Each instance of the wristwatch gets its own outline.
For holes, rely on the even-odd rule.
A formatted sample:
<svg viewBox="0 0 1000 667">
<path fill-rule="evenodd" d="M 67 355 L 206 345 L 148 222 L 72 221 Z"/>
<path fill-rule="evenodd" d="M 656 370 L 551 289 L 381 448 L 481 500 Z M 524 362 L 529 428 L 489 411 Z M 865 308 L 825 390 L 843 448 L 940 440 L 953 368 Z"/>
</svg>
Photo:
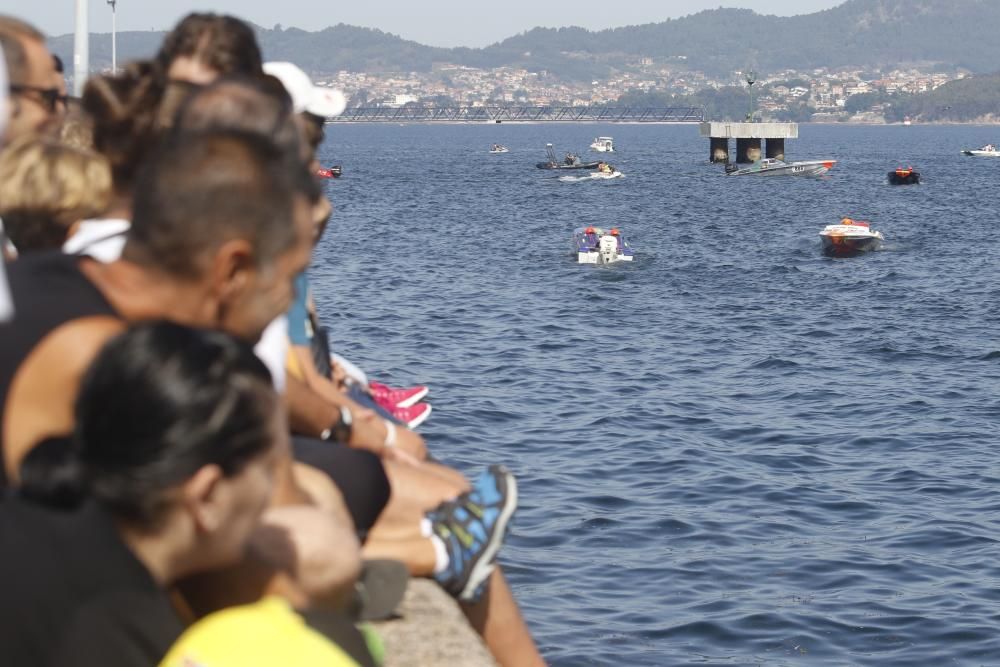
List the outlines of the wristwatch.
<svg viewBox="0 0 1000 667">
<path fill-rule="evenodd" d="M 347 444 L 351 437 L 353 429 L 353 416 L 350 410 L 347 406 L 340 406 L 340 412 L 339 419 L 329 427 L 323 430 L 320 436 L 321 440 L 332 441 Z"/>
</svg>

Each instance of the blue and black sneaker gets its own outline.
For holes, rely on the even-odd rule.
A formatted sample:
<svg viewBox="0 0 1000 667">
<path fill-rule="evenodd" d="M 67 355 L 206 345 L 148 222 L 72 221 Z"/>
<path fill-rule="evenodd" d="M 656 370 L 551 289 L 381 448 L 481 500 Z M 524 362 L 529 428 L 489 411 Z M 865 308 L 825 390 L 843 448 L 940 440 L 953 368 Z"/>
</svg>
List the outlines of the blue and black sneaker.
<svg viewBox="0 0 1000 667">
<path fill-rule="evenodd" d="M 435 575 L 435 579 L 450 593 L 461 601 L 475 601 L 480 598 L 495 567 L 496 556 L 517 505 L 517 487 L 515 477 L 502 465 L 493 465 L 477 479 L 470 492 L 449 503 L 445 503 L 430 515 L 434 534 L 442 540 L 448 552 L 449 564 L 445 570 Z"/>
</svg>

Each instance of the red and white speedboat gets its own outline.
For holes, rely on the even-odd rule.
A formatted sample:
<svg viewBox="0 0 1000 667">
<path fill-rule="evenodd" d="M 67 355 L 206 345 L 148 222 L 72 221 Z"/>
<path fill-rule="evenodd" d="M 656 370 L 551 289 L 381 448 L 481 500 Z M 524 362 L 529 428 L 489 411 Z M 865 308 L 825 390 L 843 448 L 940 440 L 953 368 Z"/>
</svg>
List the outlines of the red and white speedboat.
<svg viewBox="0 0 1000 667">
<path fill-rule="evenodd" d="M 336 165 L 326 168 L 320 167 L 316 172 L 316 176 L 320 178 L 340 178 L 342 171 L 340 165 Z"/>
<path fill-rule="evenodd" d="M 853 220 L 845 217 L 840 223 L 826 226 L 820 233 L 824 251 L 826 254 L 839 256 L 856 254 L 865 251 L 877 249 L 884 239 L 882 233 L 871 229 L 869 222 Z"/>
</svg>

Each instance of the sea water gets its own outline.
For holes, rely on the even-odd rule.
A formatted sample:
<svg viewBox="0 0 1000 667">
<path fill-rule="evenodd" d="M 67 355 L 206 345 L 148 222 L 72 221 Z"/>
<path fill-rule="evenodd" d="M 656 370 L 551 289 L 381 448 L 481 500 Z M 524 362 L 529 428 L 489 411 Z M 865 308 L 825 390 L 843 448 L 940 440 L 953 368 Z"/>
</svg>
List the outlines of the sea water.
<svg viewBox="0 0 1000 667">
<path fill-rule="evenodd" d="M 520 507 L 500 559 L 541 649 L 552 665 L 1000 665 L 1000 466 L 999 160 L 965 158 L 958 151 L 996 140 L 996 127 L 955 126 L 865 127 L 806 125 L 786 145 L 788 159 L 837 159 L 835 170 L 822 179 L 726 177 L 693 125 L 328 125 L 323 164 L 342 164 L 344 176 L 326 185 L 336 211 L 313 264 L 316 296 L 337 350 L 389 384 L 430 384 L 434 416 L 420 429 L 434 454 L 473 476 L 492 461 L 508 464 L 519 480 Z M 589 224 L 624 229 L 637 261 L 605 267 L 576 265 L 569 245 L 573 228 Z M 844 217 L 866 220 L 887 239 L 882 250 L 851 258 L 823 257 L 818 231 Z M 628 178 L 569 184 L 537 168 L 546 143 L 618 166 Z M 918 186 L 889 186 L 885 175 L 898 166 L 914 166 L 924 178 Z M 596 135 L 613 135 L 618 153 L 598 154 L 585 150 Z M 510 146 L 509 154 L 489 155 L 492 142 Z"/>
</svg>

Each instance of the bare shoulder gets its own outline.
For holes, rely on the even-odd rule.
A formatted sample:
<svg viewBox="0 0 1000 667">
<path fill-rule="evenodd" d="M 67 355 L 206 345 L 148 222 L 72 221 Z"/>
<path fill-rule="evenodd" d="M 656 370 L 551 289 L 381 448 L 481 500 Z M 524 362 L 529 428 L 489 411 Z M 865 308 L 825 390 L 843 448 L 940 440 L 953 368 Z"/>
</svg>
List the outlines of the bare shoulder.
<svg viewBox="0 0 1000 667">
<path fill-rule="evenodd" d="M 103 346 L 112 338 L 127 329 L 127 323 L 116 317 L 102 315 L 71 320 L 50 332 L 33 350 L 32 357 L 37 354 L 50 361 L 65 364 L 67 369 L 87 368 Z"/>
<path fill-rule="evenodd" d="M 61 436 L 71 432 L 73 428 L 73 407 L 82 377 L 104 344 L 126 328 L 126 324 L 117 318 L 106 316 L 95 316 L 70 321 L 56 328 L 39 341 L 19 366 L 12 380 L 3 411 L 3 456 L 8 475 L 15 478 L 21 459 L 35 444 L 48 437 Z"/>
</svg>

